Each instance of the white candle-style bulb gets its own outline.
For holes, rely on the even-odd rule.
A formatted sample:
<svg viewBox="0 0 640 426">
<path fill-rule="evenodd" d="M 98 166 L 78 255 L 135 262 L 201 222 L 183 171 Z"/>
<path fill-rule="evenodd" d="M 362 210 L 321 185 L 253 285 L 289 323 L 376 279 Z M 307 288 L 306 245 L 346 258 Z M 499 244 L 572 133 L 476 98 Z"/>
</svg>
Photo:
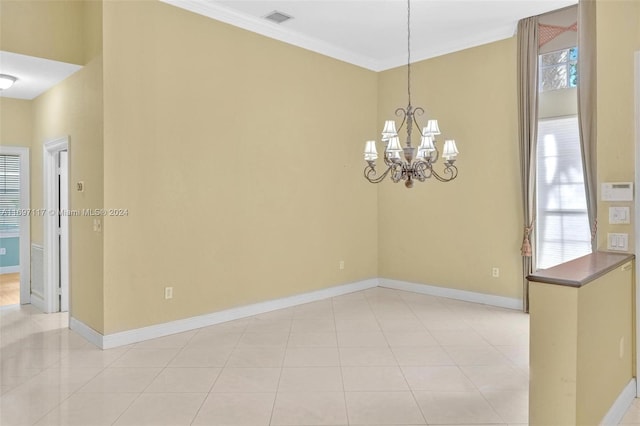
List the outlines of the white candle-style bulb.
<svg viewBox="0 0 640 426">
<path fill-rule="evenodd" d="M 433 136 L 422 136 L 421 140 L 421 144 L 419 148 L 419 149 L 423 149 L 430 153 L 431 152 L 435 151 L 436 149 L 434 145 L 434 140 Z"/>
<path fill-rule="evenodd" d="M 443 157 L 447 160 L 454 160 L 459 152 L 458 151 L 455 142 L 455 140 L 446 140 L 444 145 L 443 152 Z"/>
<path fill-rule="evenodd" d="M 430 154 L 436 150 L 434 145 L 432 136 L 422 136 L 420 145 L 418 149 L 417 158 L 419 160 L 424 161 L 432 155 Z"/>
<path fill-rule="evenodd" d="M 387 141 L 392 138 L 397 136 L 397 132 L 396 128 L 395 121 L 391 120 L 386 120 L 384 126 L 382 133 L 382 141 Z"/>
<path fill-rule="evenodd" d="M 400 142 L 399 138 L 396 136 L 391 138 L 390 137 L 389 142 L 386 151 L 390 153 L 399 153 L 403 151 Z"/>
<path fill-rule="evenodd" d="M 432 120 L 428 120 L 427 125 L 423 130 L 423 136 L 434 136 L 439 135 L 441 134 L 439 129 L 438 122 L 437 120 L 433 119 Z"/>
<path fill-rule="evenodd" d="M 378 157 L 378 156 L 376 148 L 375 141 L 367 141 L 365 146 L 364 157 L 365 161 L 375 161 Z"/>
</svg>

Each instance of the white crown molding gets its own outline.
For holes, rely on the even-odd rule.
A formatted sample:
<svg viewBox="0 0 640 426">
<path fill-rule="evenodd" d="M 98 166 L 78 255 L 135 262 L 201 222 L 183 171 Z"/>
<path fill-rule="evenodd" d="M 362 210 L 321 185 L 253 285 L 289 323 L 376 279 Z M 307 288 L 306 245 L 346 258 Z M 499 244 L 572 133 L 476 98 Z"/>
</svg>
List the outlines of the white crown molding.
<svg viewBox="0 0 640 426">
<path fill-rule="evenodd" d="M 406 65 L 406 58 L 405 53 L 382 61 L 344 49 L 339 46 L 311 37 L 303 35 L 297 32 L 259 18 L 251 17 L 215 3 L 198 0 L 159 0 L 165 3 L 186 10 L 286 43 L 374 71 L 378 72 Z M 512 37 L 515 33 L 515 25 L 511 24 L 490 28 L 467 37 L 453 39 L 448 43 L 435 45 L 430 47 L 412 52 L 413 62 L 424 60 Z"/>
<path fill-rule="evenodd" d="M 487 44 L 513 37 L 517 28 L 510 24 L 499 27 L 491 28 L 464 38 L 459 38 L 453 39 L 448 43 L 431 46 L 427 48 L 412 51 L 412 63 L 421 61 Z M 381 69 L 375 71 L 381 71 L 406 65 L 406 55 L 399 55 L 382 62 L 380 65 Z"/>
<path fill-rule="evenodd" d="M 308 50 L 374 71 L 382 71 L 381 64 L 371 58 L 342 48 L 315 38 L 305 36 L 299 33 L 262 19 L 247 16 L 217 4 L 195 0 L 160 0 L 161 2 L 199 14 L 270 38 Z"/>
</svg>

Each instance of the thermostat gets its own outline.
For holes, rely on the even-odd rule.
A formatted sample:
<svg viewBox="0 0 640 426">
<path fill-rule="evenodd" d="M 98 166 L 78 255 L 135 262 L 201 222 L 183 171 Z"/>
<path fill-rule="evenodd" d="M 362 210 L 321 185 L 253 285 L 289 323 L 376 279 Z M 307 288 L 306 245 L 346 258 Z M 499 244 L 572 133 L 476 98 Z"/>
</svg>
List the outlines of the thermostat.
<svg viewBox="0 0 640 426">
<path fill-rule="evenodd" d="M 633 201 L 633 182 L 616 182 L 614 183 L 602 183 L 601 188 L 602 192 L 601 196 L 603 201 Z"/>
</svg>

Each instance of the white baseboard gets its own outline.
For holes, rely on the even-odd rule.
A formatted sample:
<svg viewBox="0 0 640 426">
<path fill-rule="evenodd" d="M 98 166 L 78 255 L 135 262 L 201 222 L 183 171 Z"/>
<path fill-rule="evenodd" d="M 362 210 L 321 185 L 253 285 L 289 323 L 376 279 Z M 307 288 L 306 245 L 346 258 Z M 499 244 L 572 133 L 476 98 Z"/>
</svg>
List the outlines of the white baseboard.
<svg viewBox="0 0 640 426">
<path fill-rule="evenodd" d="M 307 293 L 230 309 L 203 315 L 140 328 L 111 334 L 103 335 L 92 329 L 75 318 L 70 319 L 70 328 L 97 346 L 103 349 L 108 349 L 188 331 L 221 323 L 321 300 L 376 287 L 383 287 L 448 298 L 512 309 L 522 310 L 522 300 L 434 286 L 387 279 L 379 279 L 375 278 L 314 291 Z"/>
<path fill-rule="evenodd" d="M 79 334 L 86 339 L 86 340 L 100 348 L 105 349 L 103 341 L 104 336 L 82 322 L 73 317 L 70 317 L 69 328 Z"/>
<path fill-rule="evenodd" d="M 13 266 L 8 266 L 0 267 L 0 274 L 17 273 L 21 272 L 21 268 L 20 265 L 17 265 Z"/>
<path fill-rule="evenodd" d="M 80 334 L 103 349 L 113 348 L 173 334 L 192 330 L 233 320 L 239 319 L 303 304 L 377 287 L 378 279 L 370 279 L 319 290 L 307 293 L 230 309 L 213 313 L 121 332 L 110 334 L 103 336 L 86 326 L 73 318 L 74 324 L 71 328 L 75 330 Z"/>
<path fill-rule="evenodd" d="M 521 299 L 511 298 L 500 296 L 455 289 L 423 284 L 402 281 L 383 278 L 379 278 L 380 286 L 400 290 L 408 291 L 416 293 L 448 298 L 470 302 L 505 308 L 519 310 L 523 310 L 523 303 Z"/>
<path fill-rule="evenodd" d="M 636 396 L 636 379 L 632 378 L 630 382 L 625 387 L 600 423 L 603 426 L 609 426 L 618 425 L 633 402 Z"/>
</svg>

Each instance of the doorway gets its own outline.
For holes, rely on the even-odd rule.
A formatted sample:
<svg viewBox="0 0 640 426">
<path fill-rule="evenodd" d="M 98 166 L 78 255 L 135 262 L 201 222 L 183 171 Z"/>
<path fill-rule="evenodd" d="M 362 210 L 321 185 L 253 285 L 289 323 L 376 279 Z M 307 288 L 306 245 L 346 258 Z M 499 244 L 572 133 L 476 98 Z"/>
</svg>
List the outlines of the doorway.
<svg viewBox="0 0 640 426">
<path fill-rule="evenodd" d="M 69 137 L 65 137 L 47 142 L 44 146 L 44 206 L 47 213 L 44 219 L 44 302 L 43 311 L 48 312 L 64 312 L 69 310 L 69 179 L 69 163 L 68 159 Z"/>
<path fill-rule="evenodd" d="M 0 306 L 30 303 L 30 235 L 29 194 L 29 148 L 25 147 L 7 146 L 0 145 L 0 207 L 4 213 L 0 217 Z"/>
</svg>

